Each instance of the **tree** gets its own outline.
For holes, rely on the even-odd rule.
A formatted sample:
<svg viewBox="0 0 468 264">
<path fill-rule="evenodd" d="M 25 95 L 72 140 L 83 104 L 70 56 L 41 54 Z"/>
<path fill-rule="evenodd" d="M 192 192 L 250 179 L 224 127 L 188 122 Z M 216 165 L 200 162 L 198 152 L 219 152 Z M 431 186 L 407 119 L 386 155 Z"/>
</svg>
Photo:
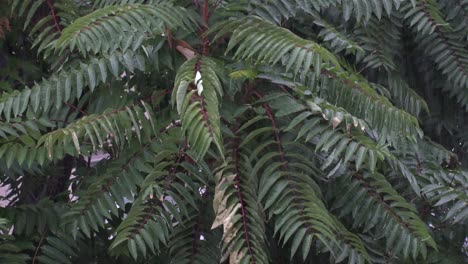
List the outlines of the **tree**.
<svg viewBox="0 0 468 264">
<path fill-rule="evenodd" d="M 0 79 L 0 178 L 6 192 L 0 215 L 0 263 L 452 263 L 467 261 L 468 179 L 467 160 L 468 60 L 468 1 L 439 0 L 203 0 L 95 0 L 13 0 L 0 11 Z"/>
</svg>

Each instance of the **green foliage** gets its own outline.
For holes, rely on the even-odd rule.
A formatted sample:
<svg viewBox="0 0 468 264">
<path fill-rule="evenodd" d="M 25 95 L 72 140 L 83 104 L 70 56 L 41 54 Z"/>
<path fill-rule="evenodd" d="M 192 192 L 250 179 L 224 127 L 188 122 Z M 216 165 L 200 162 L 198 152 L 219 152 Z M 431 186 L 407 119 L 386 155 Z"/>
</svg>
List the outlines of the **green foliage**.
<svg viewBox="0 0 468 264">
<path fill-rule="evenodd" d="M 462 27 L 461 29 L 453 28 L 445 20 L 435 1 L 420 1 L 416 8 L 410 8 L 404 17 L 409 21 L 411 27 L 416 28 L 418 33 L 416 40 L 427 53 L 434 61 L 440 70 L 456 85 L 463 87 L 468 87 L 468 74 L 466 69 L 468 66 L 464 41 L 465 41 L 466 32 Z"/>
<path fill-rule="evenodd" d="M 0 156 L 1 209 L 0 214 L 0 263 L 327 263 L 462 263 L 468 259 L 467 234 L 468 213 L 467 126 L 468 93 L 467 60 L 467 1 L 433 0 L 241 0 L 170 0 L 56 0 L 10 0 L 9 10 L 0 10 Z"/>
<path fill-rule="evenodd" d="M 7 219 L 3 218 L 0 218 L 0 228 L 2 233 L 0 236 L 0 260 L 5 263 L 12 263 L 16 264 L 27 263 L 31 259 L 28 255 L 21 252 L 29 247 L 33 245 L 27 242 L 15 241 L 14 237 L 8 234 L 10 226 Z"/>
<path fill-rule="evenodd" d="M 152 139 L 152 136 L 156 134 L 156 128 L 152 109 L 143 100 L 135 104 L 118 109 L 107 110 L 103 114 L 97 115 L 88 115 L 63 128 L 55 130 L 42 136 L 37 143 L 38 147 L 44 145 L 48 152 L 48 159 L 54 159 L 52 152 L 62 146 L 64 154 L 74 155 L 78 155 L 82 153 L 92 153 L 99 149 L 103 149 L 107 144 L 112 144 L 114 148 L 124 148 L 126 142 L 132 139 L 132 135 L 135 135 L 139 142 L 145 142 Z M 92 148 L 88 150 L 81 151 L 83 142 L 91 142 Z"/>
<path fill-rule="evenodd" d="M 434 183 L 435 184 L 426 185 L 423 190 L 425 194 L 429 196 L 434 203 L 434 206 L 440 206 L 445 205 L 449 203 L 453 204 L 448 208 L 448 211 L 445 220 L 451 219 L 454 223 L 465 221 L 467 217 L 468 211 L 468 195 L 465 187 L 467 186 L 466 177 L 466 172 L 462 171 L 463 172 L 450 173 L 446 176 L 452 180 L 448 185 L 446 184 L 443 185 Z M 456 174 L 458 174 L 464 175 L 461 177 Z M 455 179 L 455 185 L 453 181 L 454 181 Z"/>
<path fill-rule="evenodd" d="M 183 8 L 160 4 L 155 6 L 149 5 L 130 4 L 121 6 L 108 6 L 97 10 L 85 16 L 79 18 L 72 24 L 64 29 L 60 36 L 54 44 L 54 48 L 60 53 L 67 49 L 74 51 L 75 49 L 85 55 L 89 53 L 93 53 L 114 51 L 113 47 L 114 45 L 113 41 L 117 36 L 134 32 L 143 33 L 151 36 L 164 31 L 168 28 L 173 30 L 180 27 L 188 31 L 193 31 L 193 27 L 195 20 L 189 12 Z M 124 40 L 133 44 L 133 46 L 139 45 L 146 36 L 140 35 L 137 39 L 127 38 Z M 171 12 L 171 16 L 167 15 Z"/>
<path fill-rule="evenodd" d="M 285 56 L 290 57 L 286 66 L 286 71 L 292 70 L 295 76 L 299 73 L 304 74 L 313 66 L 316 73 L 320 73 L 322 64 L 327 64 L 340 68 L 339 63 L 333 54 L 315 42 L 302 39 L 286 29 L 274 25 L 256 17 L 248 17 L 242 20 L 230 21 L 217 25 L 221 29 L 214 38 L 215 39 L 229 32 L 233 32 L 226 53 L 238 45 L 234 58 L 242 60 L 251 59 L 263 63 L 273 65 L 280 61 Z M 260 27 L 263 31 L 256 32 Z"/>
<path fill-rule="evenodd" d="M 218 246 L 221 241 L 221 230 L 217 229 L 213 231 L 211 230 L 211 221 L 207 221 L 206 219 L 212 219 L 213 215 L 210 211 L 211 205 L 203 204 L 203 207 L 199 208 L 205 212 L 203 215 L 199 214 L 190 213 L 191 217 L 184 220 L 182 224 L 175 227 L 170 238 L 169 251 L 171 258 L 171 263 L 198 263 L 200 264 L 219 263 L 221 256 Z"/>
<path fill-rule="evenodd" d="M 419 254 L 423 254 L 424 259 L 427 252 L 426 245 L 436 248 L 436 244 L 430 235 L 427 228 L 417 215 L 416 209 L 412 206 L 393 189 L 390 183 L 386 181 L 385 177 L 379 174 L 356 174 L 350 179 L 344 179 L 336 184 L 347 187 L 346 193 L 337 194 L 337 200 L 333 207 L 340 209 L 340 214 L 343 215 L 352 213 L 355 226 L 364 225 L 364 229 L 368 230 L 373 228 L 380 229 L 386 238 L 386 249 L 392 248 L 397 254 L 401 252 L 406 259 L 411 254 L 414 259 Z"/>
<path fill-rule="evenodd" d="M 287 17 L 296 16 L 298 12 L 303 11 L 307 12 L 314 11 L 323 11 L 323 9 L 332 8 L 338 8 L 342 9 L 342 15 L 345 21 L 349 21 L 352 16 L 359 22 L 362 20 L 367 21 L 374 17 L 380 19 L 383 13 L 390 15 L 395 9 L 398 10 L 402 2 L 406 2 L 406 0 L 360 0 L 346 1 L 342 2 L 337 0 L 324 1 L 316 0 L 273 0 L 269 1 L 255 0 L 251 2 L 254 8 L 254 12 L 267 19 L 276 20 L 278 23 L 282 17 L 289 18 Z M 410 0 L 414 4 L 415 0 Z"/>
<path fill-rule="evenodd" d="M 194 58 L 184 63 L 178 71 L 175 81 L 175 88 L 172 97 L 173 106 L 175 101 L 177 105 L 177 111 L 181 117 L 182 127 L 186 135 L 189 142 L 198 153 L 197 160 L 202 159 L 212 143 L 216 145 L 220 154 L 223 155 L 222 139 L 220 130 L 219 99 L 223 94 L 222 86 L 216 71 L 217 66 L 215 62 L 207 58 Z"/>
<path fill-rule="evenodd" d="M 119 78 L 122 73 L 127 71 L 130 73 L 136 70 L 145 71 L 145 59 L 142 54 L 136 54 L 130 50 L 124 53 L 115 53 L 111 55 L 93 59 L 87 63 L 76 63 L 67 70 L 63 70 L 56 74 L 30 88 L 26 88 L 20 91 L 17 90 L 12 93 L 2 95 L 0 98 L 0 112 L 7 121 L 12 117 L 16 117 L 22 115 L 28 111 L 33 113 L 33 115 L 38 116 L 49 111 L 54 108 L 58 110 L 64 107 L 64 102 L 70 102 L 82 97 L 86 87 L 92 91 L 100 84 L 107 81 L 111 75 L 115 78 Z"/>
<path fill-rule="evenodd" d="M 245 262 L 268 263 L 270 261 L 266 244 L 264 220 L 261 214 L 256 213 L 259 209 L 258 198 L 255 194 L 255 184 L 254 180 L 248 178 L 248 172 L 241 169 L 251 167 L 242 163 L 248 162 L 247 157 L 240 153 L 237 144 L 239 143 L 234 141 L 233 152 L 233 161 L 229 163 L 218 172 L 216 189 L 213 204 L 216 216 L 214 220 L 212 229 L 222 225 L 224 229 L 222 250 L 223 256 L 221 262 L 227 261 L 233 263 Z"/>
</svg>

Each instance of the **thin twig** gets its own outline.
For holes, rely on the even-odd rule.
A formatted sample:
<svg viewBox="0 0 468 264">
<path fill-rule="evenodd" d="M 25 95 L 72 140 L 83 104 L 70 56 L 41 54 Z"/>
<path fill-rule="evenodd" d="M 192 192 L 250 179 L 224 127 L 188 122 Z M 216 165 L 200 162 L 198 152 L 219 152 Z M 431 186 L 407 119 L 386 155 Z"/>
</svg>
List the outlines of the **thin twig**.
<svg viewBox="0 0 468 264">
<path fill-rule="evenodd" d="M 40 240 L 35 250 L 35 252 L 32 259 L 32 264 L 35 264 L 36 263 L 36 259 L 41 245 L 46 235 L 47 231 L 47 227 L 46 227 L 42 235 L 41 236 Z"/>
<path fill-rule="evenodd" d="M 85 115 L 88 115 L 88 113 L 81 109 L 75 106 L 74 105 L 67 102 L 64 102 L 68 107 Z"/>
<path fill-rule="evenodd" d="M 222 1 L 223 0 L 218 0 L 215 4 L 210 10 L 208 14 L 209 14 L 210 17 L 212 14 Z"/>
<path fill-rule="evenodd" d="M 60 33 L 62 30 L 58 21 L 58 19 L 55 12 L 54 7 L 51 1 L 52 0 L 47 0 L 47 5 L 48 5 L 52 15 L 54 22 L 55 26 Z"/>
</svg>

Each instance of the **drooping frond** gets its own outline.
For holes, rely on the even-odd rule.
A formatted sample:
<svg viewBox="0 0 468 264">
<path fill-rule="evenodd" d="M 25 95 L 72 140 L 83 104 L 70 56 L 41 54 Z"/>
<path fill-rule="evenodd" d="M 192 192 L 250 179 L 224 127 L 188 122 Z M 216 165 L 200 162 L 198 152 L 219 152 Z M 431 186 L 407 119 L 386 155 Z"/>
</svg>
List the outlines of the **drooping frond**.
<svg viewBox="0 0 468 264">
<path fill-rule="evenodd" d="M 54 44 L 54 48 L 60 52 L 67 48 L 73 51 L 76 48 L 84 55 L 91 53 L 95 54 L 99 52 L 109 50 L 116 37 L 129 32 L 137 32 L 149 34 L 157 33 L 162 34 L 168 28 L 173 29 L 180 27 L 188 31 L 192 31 L 195 23 L 193 16 L 186 9 L 165 4 L 152 5 L 132 4 L 122 6 L 108 6 L 97 10 L 85 16 L 81 17 L 69 26 L 63 30 L 61 35 Z"/>
<path fill-rule="evenodd" d="M 286 71 L 291 71 L 295 76 L 298 72 L 309 79 L 314 87 L 309 87 L 313 92 L 318 91 L 321 97 L 346 109 L 355 116 L 368 119 L 374 128 L 378 129 L 384 138 L 398 134 L 403 134 L 403 139 L 407 137 L 414 137 L 420 133 L 417 121 L 413 116 L 393 106 L 387 98 L 378 94 L 367 80 L 350 69 L 346 70 L 342 69 L 336 57 L 317 43 L 299 38 L 289 31 L 254 17 L 241 21 L 227 22 L 218 26 L 217 36 L 223 35 L 227 32 L 234 32 L 227 49 L 227 51 L 238 45 L 234 58 L 245 60 L 252 59 L 260 63 L 273 64 L 282 61 L 286 67 Z M 258 27 L 262 29 L 261 33 L 252 34 L 248 32 L 258 31 Z M 312 66 L 315 72 L 309 71 Z M 302 82 L 303 86 L 310 84 Z"/>
<path fill-rule="evenodd" d="M 259 199 L 269 216 L 275 223 L 274 231 L 283 242 L 283 247 L 286 243 L 291 242 L 291 259 L 299 249 L 305 261 L 311 249 L 310 246 L 315 238 L 322 244 L 325 251 L 330 251 L 334 257 L 340 261 L 347 258 L 353 263 L 364 263 L 369 261 L 366 250 L 358 237 L 346 230 L 328 211 L 323 201 L 318 186 L 312 178 L 322 173 L 300 153 L 298 145 L 293 143 L 283 144 L 279 135 L 279 131 L 269 105 L 264 104 L 266 118 L 272 124 L 251 131 L 245 138 L 240 147 L 247 146 L 247 143 L 259 137 L 269 135 L 272 139 L 252 148 L 251 161 L 255 165 L 252 169 L 251 175 L 259 174 Z M 249 122 L 240 129 L 245 129 L 254 122 Z M 257 123 L 264 120 L 256 119 Z"/>
<path fill-rule="evenodd" d="M 145 57 L 128 50 L 122 54 L 115 53 L 100 59 L 95 58 L 87 63 L 81 63 L 50 77 L 50 78 L 42 81 L 31 88 L 26 88 L 22 90 L 0 96 L 0 112 L 6 120 L 19 115 L 23 115 L 26 111 L 31 111 L 37 115 L 48 112 L 52 108 L 60 109 L 64 106 L 64 102 L 69 102 L 79 98 L 83 95 L 85 88 L 89 88 L 92 92 L 96 86 L 105 81 L 111 76 L 115 78 L 119 78 L 123 71 L 127 71 L 132 72 L 136 69 L 143 71 L 145 70 Z"/>
<path fill-rule="evenodd" d="M 440 222 L 465 223 L 468 212 L 467 208 L 468 199 L 466 189 L 468 182 L 468 174 L 463 170 L 449 170 L 445 164 L 453 163 L 457 159 L 456 156 L 439 145 L 428 140 L 409 146 L 413 151 L 406 150 L 407 154 L 395 160 L 401 166 L 405 167 L 409 172 L 417 176 L 418 184 L 422 186 L 421 191 L 421 196 L 425 198 L 435 209 L 444 210 L 447 214 Z"/>
<path fill-rule="evenodd" d="M 58 230 L 59 227 L 58 224 L 60 217 L 63 212 L 63 208 L 60 206 L 54 206 L 52 201 L 49 199 L 43 199 L 34 204 L 30 204 L 18 206 L 13 212 L 13 214 L 15 217 L 14 226 L 15 224 L 14 234 L 20 236 L 29 236 L 36 232 L 43 233 L 48 231 L 46 230 Z"/>
<path fill-rule="evenodd" d="M 250 263 L 403 263 L 408 264 L 463 263 L 467 259 L 468 188 L 468 135 L 468 78 L 465 71 L 468 58 L 468 0 L 248 0 L 0 0 L 11 4 L 0 10 L 0 262 L 44 264 L 71 263 L 165 263 L 169 264 Z"/>
<path fill-rule="evenodd" d="M 388 71 L 395 70 L 396 66 L 394 61 L 398 61 L 401 42 L 402 28 L 401 21 L 400 23 L 401 18 L 395 15 L 390 17 L 385 16 L 380 19 L 374 18 L 370 19 L 366 24 L 360 25 L 362 24 L 357 25 L 353 32 L 353 37 L 354 35 L 359 45 L 367 52 L 361 56 L 358 53 L 357 60 L 365 64 L 367 68 L 377 68 L 381 67 Z"/>
<path fill-rule="evenodd" d="M 333 51 L 334 53 L 338 53 L 344 51 L 347 53 L 352 53 L 358 55 L 364 53 L 364 49 L 349 36 L 338 29 L 324 19 L 318 14 L 314 12 L 312 14 L 314 19 L 314 23 L 319 26 L 323 28 L 319 33 L 318 36 L 323 39 L 324 42 L 329 42 L 329 49 Z"/>
<path fill-rule="evenodd" d="M 196 57 L 184 63 L 180 68 L 176 77 L 172 98 L 173 105 L 176 104 L 177 110 L 181 118 L 182 126 L 183 130 L 187 137 L 191 146 L 197 153 L 197 159 L 203 158 L 213 142 L 222 156 L 224 153 L 220 128 L 219 105 L 219 99 L 223 94 L 223 89 L 219 78 L 219 74 L 216 63 L 210 59 L 205 57 Z"/>
<path fill-rule="evenodd" d="M 323 18 L 319 13 L 311 12 L 314 23 L 324 28 L 319 33 L 318 37 L 321 37 L 335 54 L 344 51 L 345 55 L 354 53 L 357 63 L 362 63 L 365 68 L 377 68 L 382 67 L 388 71 L 396 68 L 395 62 L 400 54 L 401 46 L 400 48 L 402 26 L 400 22 L 399 14 L 394 14 L 390 16 L 384 16 L 380 19 L 373 17 L 365 23 L 359 23 L 347 25 L 334 26 L 342 21 L 330 23 Z"/>
<path fill-rule="evenodd" d="M 23 29 L 24 31 L 29 27 L 29 34 L 34 37 L 32 47 L 36 47 L 38 55 L 44 51 L 44 57 L 48 57 L 51 50 L 47 48 L 61 35 L 62 28 L 67 26 L 76 19 L 79 18 L 78 4 L 71 0 L 52 1 L 48 0 L 11 0 L 11 13 L 25 18 Z M 42 9 L 47 9 L 47 14 L 42 16 L 41 12 Z M 33 23 L 32 23 L 37 17 L 41 18 Z"/>
<path fill-rule="evenodd" d="M 452 187 L 442 186 L 439 184 L 433 184 L 425 186 L 423 192 L 431 197 L 431 199 L 435 202 L 434 206 L 440 206 L 445 205 L 448 203 L 453 203 L 450 208 L 444 220 L 452 221 L 455 223 L 465 223 L 468 219 L 468 193 L 466 192 L 466 187 L 468 186 L 467 177 L 465 172 L 464 182 L 461 185 L 465 190 L 458 190 Z M 451 176 L 455 178 L 455 175 Z"/>
<path fill-rule="evenodd" d="M 135 136 L 140 142 L 150 140 L 157 133 L 155 125 L 154 112 L 149 105 L 143 101 L 138 102 L 120 109 L 110 109 L 99 115 L 88 115 L 71 124 L 66 127 L 55 130 L 42 136 L 38 141 L 39 146 L 43 145 L 48 151 L 48 158 L 53 160 L 53 150 L 60 146 L 64 149 L 64 153 L 75 155 L 83 153 L 93 153 L 97 150 L 102 148 L 110 143 L 119 148 L 123 148 L 128 140 Z M 93 148 L 88 148 L 83 151 L 81 149 L 82 142 L 90 142 Z"/>
<path fill-rule="evenodd" d="M 319 77 L 314 74 L 310 73 L 311 76 L 300 82 L 292 82 L 290 78 L 277 78 L 279 77 L 271 78 L 270 74 L 261 77 L 283 85 L 287 85 L 295 89 L 299 94 L 318 94 L 320 98 L 324 99 L 328 109 L 332 108 L 336 105 L 344 109 L 355 117 L 364 119 L 369 124 L 370 128 L 362 122 L 359 126 L 369 132 L 374 129 L 379 130 L 379 139 L 390 141 L 392 144 L 399 145 L 407 139 L 417 137 L 421 132 L 416 119 L 406 112 L 393 106 L 387 98 L 378 94 L 374 89 L 377 86 L 364 80 L 362 76 L 349 74 L 346 70 L 336 74 L 324 69 Z M 338 120 L 342 120 L 344 116 L 337 116 Z M 348 119 L 347 123 L 355 123 Z M 395 135 L 403 135 L 403 138 L 398 136 Z M 310 101 L 314 101 L 313 97 Z"/>
<path fill-rule="evenodd" d="M 389 15 L 396 10 L 398 10 L 402 2 L 406 0 L 363 0 L 343 1 L 333 0 L 329 1 L 311 0 L 254 0 L 251 4 L 256 14 L 266 19 L 280 23 L 282 18 L 288 18 L 296 16 L 299 12 L 321 11 L 327 8 L 340 8 L 345 21 L 348 21 L 351 17 L 355 18 L 358 22 L 362 20 L 366 22 L 373 16 L 375 16 L 380 19 L 385 11 Z"/>
<path fill-rule="evenodd" d="M 391 1 L 387 0 L 355 0 L 351 1 L 342 1 L 343 9 L 343 14 L 346 21 L 351 17 L 351 14 L 355 14 L 357 21 L 361 21 L 361 17 L 366 21 L 370 20 L 373 14 L 375 14 L 377 18 L 381 18 L 384 11 L 389 15 L 394 11 L 393 9 L 398 10 L 402 2 L 406 2 L 406 0 L 395 0 Z"/>
<path fill-rule="evenodd" d="M 277 24 L 281 23 L 282 18 L 288 18 L 296 16 L 298 12 L 303 11 L 318 11 L 325 8 L 330 7 L 335 7 L 339 1 L 335 0 L 329 1 L 303 0 L 274 0 L 270 1 L 258 0 L 253 0 L 255 1 L 250 1 L 253 9 L 253 13 Z"/>
<path fill-rule="evenodd" d="M 163 203 L 167 205 L 171 203 L 166 201 L 161 202 L 156 198 L 148 198 L 140 195 L 138 199 L 133 202 L 132 207 L 127 216 L 116 231 L 116 236 L 110 248 L 116 254 L 121 255 L 127 252 L 136 260 L 140 256 L 144 258 L 148 255 L 155 254 L 159 249 L 161 244 L 166 244 L 169 237 L 169 230 L 172 224 L 170 213 L 164 210 Z M 172 212 L 178 212 L 172 204 L 168 206 Z M 154 195 L 161 195 L 161 193 L 154 193 Z"/>
<path fill-rule="evenodd" d="M 425 257 L 427 253 L 427 246 L 436 248 L 435 242 L 429 233 L 426 225 L 421 221 L 415 208 L 399 195 L 386 180 L 385 177 L 377 173 L 356 173 L 351 176 L 348 175 L 342 176 L 337 180 L 338 189 L 346 190 L 345 194 L 341 193 L 337 194 L 337 199 L 332 208 L 340 209 L 339 213 L 343 216 L 348 214 L 352 215 L 354 220 L 353 225 L 357 227 L 360 226 L 366 230 L 374 229 L 387 238 L 386 244 L 386 248 L 393 251 L 398 254 L 402 254 L 406 258 L 411 257 L 416 259 L 420 253 Z"/>
<path fill-rule="evenodd" d="M 339 260 L 353 256 L 354 261 L 351 263 L 365 263 L 367 261 L 367 254 L 359 238 L 350 233 L 345 229 L 337 224 L 334 218 L 330 215 L 317 192 L 315 183 L 312 183 L 310 178 L 302 173 L 290 171 L 281 174 L 277 173 L 272 175 L 264 174 L 260 183 L 261 188 L 259 191 L 266 194 L 263 199 L 266 207 L 278 208 L 270 213 L 275 220 L 275 233 L 279 234 L 279 238 L 283 241 L 283 246 L 286 242 L 291 241 L 291 256 L 295 255 L 296 252 L 300 247 L 302 256 L 306 258 L 310 249 L 310 244 L 315 237 Z M 292 167 L 296 164 L 292 163 Z"/>
<path fill-rule="evenodd" d="M 416 118 L 404 111 L 393 106 L 386 97 L 380 95 L 373 89 L 372 84 L 364 80 L 359 75 L 355 75 L 344 72 L 336 74 L 329 72 L 325 72 L 325 78 L 320 78 L 320 83 L 321 87 L 327 87 L 320 95 L 325 99 L 346 109 L 351 113 L 359 117 L 367 119 L 370 123 L 372 127 L 379 130 L 383 138 L 390 137 L 390 140 L 396 140 L 396 135 L 398 135 L 409 138 L 416 137 L 422 134 Z"/>
<path fill-rule="evenodd" d="M 321 70 L 323 64 L 340 69 L 340 64 L 333 54 L 320 45 L 315 42 L 303 39 L 299 37 L 287 29 L 279 27 L 257 17 L 251 16 L 241 20 L 229 21 L 220 24 L 212 30 L 217 33 L 214 40 L 227 33 L 232 33 L 226 52 L 227 53 L 237 46 L 238 46 L 233 58 L 244 60 L 252 59 L 259 63 L 274 65 L 283 59 L 287 59 L 286 68 L 287 72 L 290 69 L 296 76 L 299 72 L 302 76 L 313 67 L 318 74 Z M 260 33 L 257 29 L 261 29 Z"/>
<path fill-rule="evenodd" d="M 18 142 L 10 142 L 3 144 L 0 150 L 0 155 L 4 160 L 7 169 L 11 169 L 15 165 L 24 166 L 28 168 L 35 164 L 43 165 L 47 159 L 47 150 L 42 147 L 35 147 L 36 140 L 26 137 L 21 137 L 20 139 L 32 140 L 26 143 Z M 63 158 L 63 151 L 57 150 L 59 151 L 54 151 L 53 157 Z M 6 155 L 7 151 L 11 151 L 12 154 Z"/>
<path fill-rule="evenodd" d="M 181 146 L 169 148 L 158 153 L 155 158 L 154 166 L 144 180 L 140 185 L 140 190 L 128 213 L 128 216 L 120 224 L 115 231 L 115 236 L 109 250 L 114 254 L 120 255 L 129 253 L 135 260 L 142 257 L 159 252 L 162 245 L 167 245 L 170 238 L 170 233 L 174 225 L 183 223 L 185 219 L 190 218 L 189 213 L 193 210 L 198 210 L 196 195 L 200 195 L 200 188 L 202 182 L 206 182 L 209 178 L 208 171 L 204 174 L 201 182 L 189 181 L 186 177 L 197 175 L 201 176 L 199 172 L 192 174 L 190 169 L 185 165 L 182 164 L 187 146 L 185 141 Z M 184 186 L 183 183 L 191 183 L 191 186 Z"/>
<path fill-rule="evenodd" d="M 54 124 L 49 120 L 43 117 L 37 118 L 27 118 L 23 120 L 20 118 L 14 118 L 9 120 L 9 122 L 0 122 L 0 138 L 7 139 L 13 137 L 35 137 L 37 134 L 37 132 L 46 131 L 47 128 L 54 127 Z M 28 138 L 22 138 L 23 143 L 30 142 Z M 16 111 L 15 109 L 12 111 Z"/>
<path fill-rule="evenodd" d="M 296 116 L 285 130 L 288 131 L 295 129 L 296 139 L 300 139 L 306 142 L 311 142 L 316 145 L 315 150 L 329 154 L 322 166 L 323 170 L 334 164 L 345 164 L 351 160 L 355 161 L 356 169 L 360 168 L 364 160 L 369 163 L 365 164 L 370 170 L 374 170 L 378 159 L 383 159 L 389 154 L 385 147 L 369 138 L 363 133 L 362 129 L 367 127 L 366 123 L 354 117 L 342 110 L 336 108 L 324 101 L 308 101 L 309 106 L 302 105 L 291 97 L 285 94 L 278 94 L 278 95 L 265 98 L 273 109 L 277 111 L 275 116 L 281 116 L 285 114 Z M 342 129 L 336 129 L 339 125 Z"/>
<path fill-rule="evenodd" d="M 206 213 L 194 212 L 190 213 L 194 215 L 175 227 L 171 235 L 169 246 L 169 252 L 171 256 L 171 263 L 176 264 L 183 264 L 187 263 L 200 264 L 215 264 L 220 262 L 221 256 L 220 246 L 222 233 L 220 229 L 211 230 L 211 223 L 207 220 L 211 218 L 212 214 L 208 212 L 212 209 L 204 208 Z M 208 191 L 205 188 L 204 191 Z"/>
<path fill-rule="evenodd" d="M 84 191 L 77 194 L 79 199 L 71 205 L 70 211 L 63 216 L 64 224 L 69 226 L 72 234 L 76 237 L 78 234 L 78 228 L 88 237 L 94 232 L 105 226 L 105 221 L 119 215 L 119 211 L 125 208 L 126 201 L 132 198 L 137 189 L 146 174 L 150 173 L 153 165 L 152 157 L 156 143 L 152 140 L 151 143 L 142 147 L 140 150 L 130 155 L 124 155 L 120 160 L 108 163 L 108 168 L 103 169 L 103 172 L 98 171 L 100 177 L 92 177 L 83 183 L 89 187 Z"/>
<path fill-rule="evenodd" d="M 444 18 L 439 9 L 436 1 L 430 0 L 419 1 L 416 7 L 407 6 L 405 18 L 414 29 L 418 32 L 418 36 L 416 40 L 424 51 L 428 55 L 432 58 L 442 72 L 457 86 L 468 87 L 468 67 L 467 56 L 468 50 L 466 46 L 466 32 L 463 28 L 459 29 L 453 28 Z"/>
<path fill-rule="evenodd" d="M 45 238 L 43 242 L 44 243 L 40 248 L 40 252 L 41 254 L 37 256 L 37 260 L 43 263 L 59 263 L 70 264 L 78 258 L 79 251 L 76 251 L 83 242 L 83 240 L 81 236 L 74 238 L 73 237 L 58 233 L 57 235 L 50 235 Z"/>
<path fill-rule="evenodd" d="M 429 114 L 429 108 L 425 100 L 418 94 L 412 89 L 409 86 L 399 75 L 394 73 L 388 75 L 387 86 L 391 94 L 391 99 L 399 106 L 416 117 L 418 117 L 422 110 L 423 111 Z"/>
<path fill-rule="evenodd" d="M 459 28 L 463 30 L 464 27 L 466 33 L 468 31 L 468 27 L 467 29 L 468 21 L 468 2 L 464 1 L 457 1 L 443 0 L 438 3 L 441 9 L 446 15 L 446 21 L 450 23 L 453 27 L 457 29 Z M 468 40 L 467 38 L 464 39 Z"/>
<path fill-rule="evenodd" d="M 223 231 L 222 246 L 223 256 L 221 261 L 229 260 L 229 263 L 270 263 L 268 252 L 266 246 L 265 229 L 263 216 L 259 212 L 260 208 L 258 203 L 258 199 L 255 194 L 256 180 L 251 178 L 253 176 L 243 169 L 246 162 L 250 161 L 240 152 L 238 139 L 234 139 L 232 154 L 232 161 L 229 163 L 217 173 L 217 182 L 213 204 L 215 212 L 215 219 L 212 228 L 216 228 L 222 225 Z"/>
<path fill-rule="evenodd" d="M 40 136 L 49 129 L 56 128 L 55 124 L 43 117 L 39 118 L 27 118 L 23 119 L 19 118 L 10 119 L 10 122 L 0 122 L 0 141 L 2 145 L 0 148 L 0 158 L 3 158 L 7 168 L 10 168 L 15 165 L 30 167 L 35 163 L 40 161 L 41 165 L 44 161 L 44 156 L 40 157 L 42 152 L 45 149 L 36 148 L 36 143 Z M 9 154 L 5 155 L 8 150 Z"/>
</svg>

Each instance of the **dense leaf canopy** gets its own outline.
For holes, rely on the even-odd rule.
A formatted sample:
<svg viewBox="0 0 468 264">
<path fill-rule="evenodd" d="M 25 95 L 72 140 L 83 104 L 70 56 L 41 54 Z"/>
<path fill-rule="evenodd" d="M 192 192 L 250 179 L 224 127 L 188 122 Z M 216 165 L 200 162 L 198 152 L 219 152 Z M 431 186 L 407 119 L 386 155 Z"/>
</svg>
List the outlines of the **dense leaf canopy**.
<svg viewBox="0 0 468 264">
<path fill-rule="evenodd" d="M 468 110 L 468 0 L 43 0 L 1 0 L 0 15 L 0 182 L 2 186 L 0 217 L 0 263 L 450 263 L 463 263 L 468 260 Z"/>
</svg>

